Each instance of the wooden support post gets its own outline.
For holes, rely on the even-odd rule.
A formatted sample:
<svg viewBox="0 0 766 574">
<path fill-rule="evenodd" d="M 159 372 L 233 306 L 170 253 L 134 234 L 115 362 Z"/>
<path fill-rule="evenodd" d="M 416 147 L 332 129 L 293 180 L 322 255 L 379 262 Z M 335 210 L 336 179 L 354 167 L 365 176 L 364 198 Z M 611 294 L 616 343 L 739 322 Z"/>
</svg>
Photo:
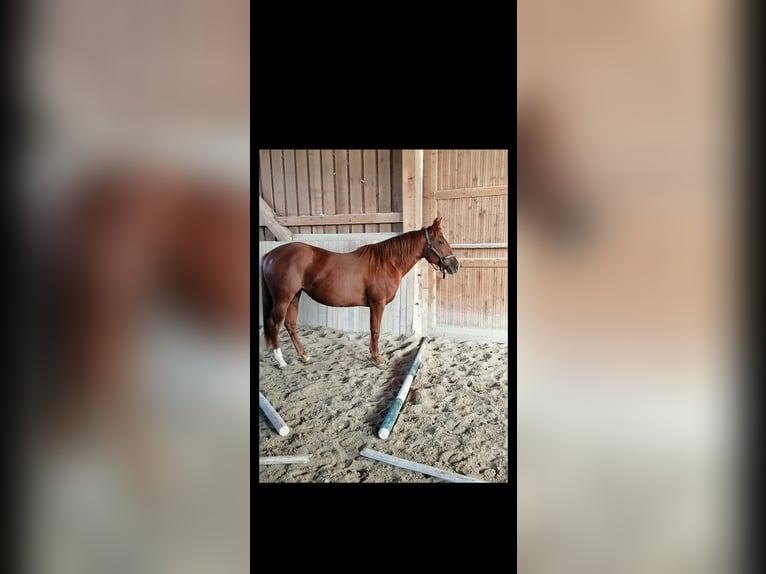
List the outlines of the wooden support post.
<svg viewBox="0 0 766 574">
<path fill-rule="evenodd" d="M 402 211 L 403 231 L 407 232 L 419 229 L 423 226 L 422 205 L 423 194 L 422 189 L 423 177 L 423 150 L 402 150 Z M 421 310 L 422 305 L 420 281 L 424 263 L 420 262 L 412 272 L 415 274 L 412 326 L 415 333 L 422 333 L 423 320 Z"/>
<path fill-rule="evenodd" d="M 266 226 L 274 235 L 278 241 L 292 241 L 292 232 L 288 229 L 282 226 L 277 220 L 275 213 L 262 197 L 259 197 L 259 223 Z"/>
<path fill-rule="evenodd" d="M 427 226 L 431 224 L 438 214 L 436 194 L 438 179 L 438 150 L 425 150 L 423 161 L 423 188 L 422 192 L 423 198 L 423 224 Z M 428 265 L 422 262 L 423 269 L 421 278 L 422 286 L 419 294 L 422 310 L 422 325 L 424 333 L 431 333 L 434 325 L 434 305 L 436 293 L 436 280 L 437 276 Z"/>
</svg>

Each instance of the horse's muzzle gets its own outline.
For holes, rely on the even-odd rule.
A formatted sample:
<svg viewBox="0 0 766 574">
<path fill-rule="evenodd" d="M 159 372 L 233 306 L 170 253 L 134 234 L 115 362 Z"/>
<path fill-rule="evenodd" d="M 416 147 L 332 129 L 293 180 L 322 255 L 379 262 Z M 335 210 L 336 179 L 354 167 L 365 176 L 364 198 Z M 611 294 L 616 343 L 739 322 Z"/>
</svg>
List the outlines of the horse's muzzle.
<svg viewBox="0 0 766 574">
<path fill-rule="evenodd" d="M 451 262 L 445 266 L 445 270 L 450 274 L 455 274 L 458 270 L 460 265 L 457 259 L 453 258 Z"/>
</svg>

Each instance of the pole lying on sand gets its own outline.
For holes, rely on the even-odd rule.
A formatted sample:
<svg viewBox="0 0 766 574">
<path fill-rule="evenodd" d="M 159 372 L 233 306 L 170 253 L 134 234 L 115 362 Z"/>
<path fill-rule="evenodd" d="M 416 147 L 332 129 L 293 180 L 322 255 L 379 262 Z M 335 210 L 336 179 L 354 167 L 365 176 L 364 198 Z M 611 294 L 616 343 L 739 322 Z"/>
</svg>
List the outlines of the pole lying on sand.
<svg viewBox="0 0 766 574">
<path fill-rule="evenodd" d="M 291 464 L 298 463 L 308 463 L 312 455 L 297 455 L 293 456 L 273 456 L 259 457 L 259 465 Z"/>
<path fill-rule="evenodd" d="M 289 431 L 289 427 L 260 391 L 259 392 L 259 406 L 270 421 L 279 434 L 279 435 L 284 436 L 288 435 Z"/>
<path fill-rule="evenodd" d="M 397 457 L 389 455 L 366 448 L 360 452 L 361 456 L 389 464 L 395 466 L 432 476 L 449 482 L 464 483 L 485 483 L 486 481 L 453 473 L 422 464 L 413 462 Z"/>
<path fill-rule="evenodd" d="M 391 432 L 412 383 L 420 365 L 422 356 L 429 339 L 428 337 L 423 337 L 420 347 L 400 389 L 384 420 L 379 429 L 378 434 L 379 438 L 386 440 Z"/>
</svg>

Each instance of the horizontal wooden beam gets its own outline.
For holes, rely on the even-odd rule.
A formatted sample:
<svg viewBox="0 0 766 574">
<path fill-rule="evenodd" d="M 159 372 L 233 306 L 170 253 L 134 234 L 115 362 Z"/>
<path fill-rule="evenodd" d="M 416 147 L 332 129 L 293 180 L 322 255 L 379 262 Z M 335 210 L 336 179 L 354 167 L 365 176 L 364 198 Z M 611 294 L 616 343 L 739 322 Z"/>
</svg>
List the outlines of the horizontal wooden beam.
<svg viewBox="0 0 766 574">
<path fill-rule="evenodd" d="M 281 225 L 275 215 L 273 210 L 263 198 L 259 196 L 259 223 L 266 226 L 279 241 L 292 241 L 292 232 Z"/>
<path fill-rule="evenodd" d="M 280 224 L 285 226 L 328 225 L 357 224 L 396 223 L 402 223 L 402 212 L 395 212 L 393 213 L 367 213 L 320 215 L 282 216 L 277 216 L 276 219 Z"/>
<path fill-rule="evenodd" d="M 508 249 L 508 243 L 506 242 L 504 243 L 487 243 L 465 244 L 449 244 L 454 249 Z"/>
<path fill-rule="evenodd" d="M 506 195 L 508 194 L 508 185 L 503 186 L 479 187 L 467 188 L 463 188 L 444 190 L 438 190 L 434 192 L 434 198 L 438 200 L 449 199 L 495 196 Z"/>
<path fill-rule="evenodd" d="M 483 267 L 487 268 L 494 267 L 508 267 L 508 262 L 507 258 L 460 258 L 459 261 L 461 267 Z"/>
</svg>

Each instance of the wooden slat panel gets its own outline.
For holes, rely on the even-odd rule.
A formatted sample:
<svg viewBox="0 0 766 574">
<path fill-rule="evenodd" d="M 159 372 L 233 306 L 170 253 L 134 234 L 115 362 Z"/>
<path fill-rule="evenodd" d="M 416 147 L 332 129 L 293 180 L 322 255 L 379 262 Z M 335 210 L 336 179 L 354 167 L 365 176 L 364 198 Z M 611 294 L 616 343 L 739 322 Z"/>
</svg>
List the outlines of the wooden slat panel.
<svg viewBox="0 0 766 574">
<path fill-rule="evenodd" d="M 296 168 L 297 195 L 298 199 L 298 210 L 300 215 L 311 215 L 311 211 L 309 195 L 308 150 L 295 150 Z M 311 233 L 311 226 L 302 226 L 298 229 L 300 233 Z"/>
<path fill-rule="evenodd" d="M 286 203 L 283 159 L 281 150 L 272 150 L 270 151 L 274 201 L 273 206 L 275 215 L 286 215 L 285 207 Z"/>
<path fill-rule="evenodd" d="M 461 267 L 508 267 L 508 258 L 464 258 L 460 260 Z"/>
<path fill-rule="evenodd" d="M 454 249 L 506 249 L 509 247 L 507 242 L 502 243 L 484 243 L 466 244 L 462 244 L 450 243 L 450 246 Z"/>
<path fill-rule="evenodd" d="M 446 237 L 451 244 L 474 243 L 485 243 L 507 242 L 508 238 L 508 204 L 505 196 L 489 196 L 483 197 L 446 200 L 439 200 L 437 209 L 444 219 L 443 226 Z"/>
<path fill-rule="evenodd" d="M 348 150 L 335 150 L 336 203 L 336 213 L 341 214 L 350 213 L 349 200 L 349 175 Z M 337 233 L 348 233 L 352 228 L 348 225 L 337 225 Z"/>
<path fill-rule="evenodd" d="M 294 216 L 298 215 L 298 202 L 296 180 L 295 155 L 294 150 L 284 150 L 283 158 L 285 177 L 285 211 L 284 215 L 289 216 Z M 298 230 L 296 227 L 290 230 L 295 234 Z"/>
<path fill-rule="evenodd" d="M 335 197 L 335 182 L 334 155 L 332 150 L 321 150 L 322 172 L 322 191 L 324 214 L 336 214 Z M 337 230 L 335 226 L 328 226 L 323 231 L 328 234 L 335 233 Z"/>
<path fill-rule="evenodd" d="M 377 225 L 381 223 L 394 223 L 402 221 L 402 213 L 355 213 L 353 214 L 347 214 L 307 216 L 278 217 L 277 220 L 284 226 L 306 225 L 319 226 L 332 226 L 340 224 L 372 224 Z"/>
<path fill-rule="evenodd" d="M 458 337 L 462 333 L 487 333 L 489 337 L 496 337 L 507 331 L 508 293 L 508 201 L 507 150 L 439 150 L 436 156 L 435 167 L 424 169 L 436 172 L 435 181 L 424 181 L 424 215 L 436 211 L 442 216 L 445 235 L 462 264 L 458 274 L 444 278 L 427 267 L 423 272 L 423 278 L 428 284 L 427 298 L 430 318 L 427 331 L 434 333 L 448 332 Z"/>
<path fill-rule="evenodd" d="M 392 211 L 391 206 L 391 182 L 390 178 L 391 174 L 390 163 L 391 150 L 378 150 L 378 187 L 379 191 L 378 210 L 384 213 Z M 391 224 L 380 224 L 380 232 L 387 232 L 391 231 Z"/>
<path fill-rule="evenodd" d="M 437 283 L 437 298 L 442 303 L 435 310 L 435 329 L 442 327 L 459 327 L 493 329 L 508 329 L 507 296 L 498 298 L 497 294 L 504 291 L 507 295 L 507 268 L 467 268 L 460 270 L 457 275 L 449 276 L 444 280 L 439 279 Z"/>
<path fill-rule="evenodd" d="M 320 215 L 324 213 L 323 207 L 322 188 L 321 161 L 320 150 L 308 150 L 309 184 L 309 191 L 311 210 L 311 215 Z M 319 233 L 323 231 L 316 227 L 312 227 L 312 233 Z"/>
<path fill-rule="evenodd" d="M 364 211 L 363 204 L 362 173 L 362 150 L 349 150 L 349 178 L 350 200 L 351 211 L 355 213 L 359 213 Z M 364 232 L 364 225 L 352 225 L 351 232 L 356 233 L 360 233 Z"/>
<path fill-rule="evenodd" d="M 364 150 L 363 155 L 363 179 L 364 203 L 364 213 L 375 213 L 378 211 L 377 166 L 377 150 Z M 379 228 L 377 224 L 367 224 L 363 227 L 365 232 L 378 232 Z"/>
<path fill-rule="evenodd" d="M 508 255 L 508 248 L 489 248 L 485 249 L 481 248 L 477 249 L 465 249 L 453 248 L 453 252 L 462 263 L 463 259 L 480 258 L 500 258 L 507 259 Z"/>
</svg>

